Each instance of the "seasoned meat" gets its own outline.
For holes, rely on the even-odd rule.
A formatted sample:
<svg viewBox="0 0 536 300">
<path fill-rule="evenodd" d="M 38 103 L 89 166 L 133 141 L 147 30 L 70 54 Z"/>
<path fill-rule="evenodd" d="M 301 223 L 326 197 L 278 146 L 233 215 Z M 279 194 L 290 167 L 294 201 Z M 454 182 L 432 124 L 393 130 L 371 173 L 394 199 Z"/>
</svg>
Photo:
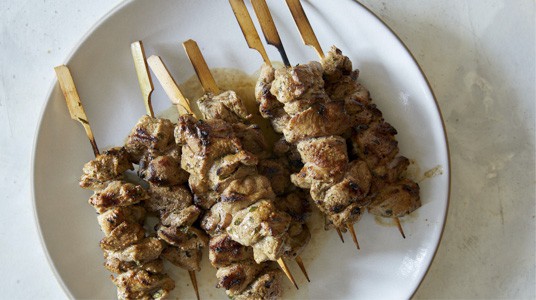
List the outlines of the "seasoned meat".
<svg viewBox="0 0 536 300">
<path fill-rule="evenodd" d="M 262 200 L 234 214 L 231 223 L 227 229 L 227 233 L 236 241 L 245 246 L 253 246 L 255 262 L 259 263 L 268 260 L 277 260 L 285 250 L 288 235 L 287 231 L 289 227 L 291 219 L 289 215 L 276 209 L 271 201 Z"/>
<path fill-rule="evenodd" d="M 292 182 L 301 187 L 308 188 L 299 182 L 298 179 L 303 179 L 307 182 L 317 181 L 330 182 L 337 182 L 346 170 L 348 162 L 348 157 L 346 143 L 344 139 L 338 136 L 324 137 L 306 140 L 298 143 L 298 150 L 305 164 L 301 171 L 294 177 L 299 177 Z"/>
<path fill-rule="evenodd" d="M 166 212 L 173 212 L 182 210 L 191 205 L 193 201 L 191 193 L 186 186 L 181 185 L 167 186 L 163 186 L 150 183 L 148 191 L 150 198 L 145 201 L 145 206 L 148 211 L 154 212 L 160 215 Z"/>
<path fill-rule="evenodd" d="M 143 263 L 129 262 L 122 261 L 115 258 L 111 258 L 106 261 L 104 266 L 111 272 L 117 274 L 123 273 L 129 270 L 134 270 L 139 269 L 144 270 L 150 273 L 156 274 L 157 273 L 163 273 L 164 269 L 163 265 L 163 261 L 160 259 L 154 260 L 147 262 Z"/>
<path fill-rule="evenodd" d="M 148 150 L 155 150 L 161 153 L 167 151 L 168 147 L 174 145 L 174 124 L 170 121 L 166 119 L 154 118 L 144 114 L 132 130 L 127 139 L 125 147 L 129 154 L 132 162 L 138 163 Z"/>
<path fill-rule="evenodd" d="M 125 183 L 120 181 L 112 181 L 102 190 L 94 193 L 89 200 L 89 203 L 96 209 L 98 213 L 102 213 L 111 208 L 128 206 L 136 204 L 149 198 L 149 197 L 145 190 L 140 186 L 129 183 Z"/>
<path fill-rule="evenodd" d="M 221 201 L 225 204 L 231 204 L 234 206 L 227 210 L 228 211 L 233 214 L 239 210 L 244 208 L 262 199 L 273 199 L 275 196 L 268 178 L 257 174 L 253 174 L 242 179 L 238 179 L 231 182 L 221 194 Z"/>
<path fill-rule="evenodd" d="M 176 247 L 170 246 L 165 248 L 162 253 L 162 257 L 164 258 L 176 266 L 190 271 L 200 271 L 200 264 L 202 257 L 202 251 L 198 249 L 186 250 L 182 250 Z"/>
<path fill-rule="evenodd" d="M 386 122 L 374 122 L 370 124 L 356 127 L 356 131 L 352 138 L 355 151 L 359 157 L 363 157 L 369 166 L 374 169 L 379 165 L 383 165 L 394 159 L 398 152 L 398 143 L 394 137 L 397 133 L 396 129 Z"/>
<path fill-rule="evenodd" d="M 181 250 L 186 250 L 201 249 L 207 246 L 208 242 L 208 238 L 205 233 L 198 229 L 194 227 L 178 227 L 162 226 L 158 226 L 157 231 L 157 236 L 164 241 L 169 244 L 176 247 Z"/>
<path fill-rule="evenodd" d="M 233 130 L 236 135 L 240 140 L 242 144 L 243 149 L 248 152 L 254 155 L 259 159 L 266 158 L 270 156 L 269 150 L 263 134 L 259 126 L 255 125 L 246 125 L 242 123 L 233 123 Z"/>
<path fill-rule="evenodd" d="M 82 188 L 89 189 L 96 191 L 102 189 L 107 185 L 109 181 L 122 179 L 125 171 L 133 169 L 132 165 L 128 159 L 128 154 L 123 147 L 118 147 L 116 148 L 112 148 L 99 155 L 93 160 L 85 164 L 83 168 L 83 174 L 79 183 Z"/>
<path fill-rule="evenodd" d="M 176 157 L 173 155 L 166 155 L 154 156 L 154 152 L 150 152 L 143 157 L 140 162 L 139 174 L 141 178 L 151 183 L 168 186 L 172 186 L 187 182 L 188 178 L 188 173 L 181 168 L 180 163 L 180 157 Z"/>
<path fill-rule="evenodd" d="M 412 212 L 421 206 L 421 202 L 419 194 L 419 185 L 413 181 L 407 179 L 403 179 L 398 182 L 384 186 L 369 206 L 369 212 L 375 215 L 385 217 L 401 217 Z"/>
<path fill-rule="evenodd" d="M 196 205 L 191 205 L 186 208 L 179 211 L 167 212 L 161 214 L 161 222 L 163 225 L 179 227 L 184 226 L 191 226 L 197 219 L 201 213 L 201 211 Z"/>
<path fill-rule="evenodd" d="M 279 299 L 282 294 L 282 289 L 280 279 L 281 275 L 281 271 L 272 268 L 262 272 L 256 278 L 245 290 L 238 294 L 233 294 L 228 291 L 227 294 L 235 300 L 272 300 Z"/>
<path fill-rule="evenodd" d="M 118 226 L 124 222 L 130 223 L 134 223 L 143 224 L 145 217 L 146 212 L 144 208 L 140 206 L 128 206 L 126 207 L 116 207 L 106 211 L 101 214 L 97 216 L 100 227 L 106 236 L 107 236 Z"/>
<path fill-rule="evenodd" d="M 234 91 L 226 91 L 216 95 L 209 93 L 197 100 L 198 106 L 205 119 L 221 119 L 227 122 L 232 123 L 242 122 L 250 117 L 245 106 Z"/>
<path fill-rule="evenodd" d="M 295 107 L 292 102 L 301 102 L 310 105 L 319 101 L 325 101 L 327 96 L 324 90 L 324 81 L 322 75 L 323 69 L 319 62 L 310 62 L 309 64 L 299 65 L 295 67 L 288 67 L 275 70 L 274 77 L 270 91 L 272 95 L 276 97 L 278 101 L 284 104 L 285 110 L 290 116 L 303 110 L 303 106 Z"/>
<path fill-rule="evenodd" d="M 152 274 L 144 270 L 138 270 L 130 270 L 117 276 L 112 279 L 118 290 L 118 299 L 163 299 L 175 286 L 174 282 L 167 274 Z"/>
<path fill-rule="evenodd" d="M 217 271 L 216 276 L 218 278 L 218 282 L 217 287 L 222 287 L 232 294 L 239 293 L 245 289 L 256 277 L 256 276 L 263 268 L 263 266 L 249 261 L 248 262 L 244 262 L 232 264 L 228 266 L 219 268 Z"/>
<path fill-rule="evenodd" d="M 100 241 L 100 247 L 104 250 L 118 251 L 136 243 L 141 241 L 145 235 L 145 231 L 142 226 L 137 223 L 131 223 L 123 222 L 112 231 L 112 232 Z"/>
<path fill-rule="evenodd" d="M 276 195 L 282 195 L 291 191 L 294 187 L 290 180 L 290 174 L 289 170 L 288 161 L 284 158 L 275 158 L 269 159 L 261 160 L 258 165 L 258 170 L 259 174 L 263 175 L 268 179 L 272 189 Z"/>
<path fill-rule="evenodd" d="M 211 238 L 209 244 L 209 259 L 211 263 L 214 267 L 222 267 L 226 266 L 243 261 L 253 261 L 253 251 L 251 247 L 242 246 L 242 245 L 232 239 L 229 235 L 225 234 L 221 234 Z"/>
<path fill-rule="evenodd" d="M 163 249 L 162 242 L 156 238 L 150 237 L 146 238 L 140 242 L 118 251 L 105 250 L 105 259 L 111 259 L 115 258 L 125 262 L 142 262 L 154 260 L 158 258 Z"/>
</svg>

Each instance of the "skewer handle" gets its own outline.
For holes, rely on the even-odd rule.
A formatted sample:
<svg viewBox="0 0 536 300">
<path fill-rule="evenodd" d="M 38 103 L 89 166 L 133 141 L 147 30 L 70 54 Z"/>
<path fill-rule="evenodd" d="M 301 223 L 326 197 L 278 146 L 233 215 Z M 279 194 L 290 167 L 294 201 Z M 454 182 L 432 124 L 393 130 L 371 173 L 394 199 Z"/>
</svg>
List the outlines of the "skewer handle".
<svg viewBox="0 0 536 300">
<path fill-rule="evenodd" d="M 175 106 L 176 104 L 179 114 L 193 114 L 190 105 L 189 100 L 183 95 L 178 86 L 171 75 L 168 70 L 159 56 L 153 55 L 147 59 L 148 64 L 151 69 L 156 76 L 170 100 Z"/>
<path fill-rule="evenodd" d="M 278 50 L 286 67 L 291 65 L 289 61 L 276 27 L 271 14 L 269 10 L 268 6 L 265 0 L 251 0 L 251 2 L 258 20 L 261 26 L 265 39 L 268 44 L 275 46 Z"/>
<path fill-rule="evenodd" d="M 249 48 L 257 50 L 262 56 L 263 60 L 266 64 L 271 65 L 271 63 L 268 57 L 264 47 L 257 32 L 253 22 L 250 16 L 243 0 L 229 0 L 231 6 L 245 38 L 249 47 Z"/>
<path fill-rule="evenodd" d="M 182 44 L 186 52 L 189 59 L 193 66 L 198 77 L 205 92 L 209 92 L 215 94 L 219 94 L 220 92 L 215 80 L 211 73 L 209 68 L 199 48 L 197 43 L 193 40 L 189 39 Z"/>
<path fill-rule="evenodd" d="M 78 94 L 72 77 L 70 71 L 67 66 L 61 65 L 54 68 L 56 73 L 57 78 L 66 101 L 68 109 L 70 113 L 71 118 L 75 120 L 80 122 L 84 128 L 87 136 L 92 146 L 95 156 L 99 155 L 99 151 L 93 134 L 87 117 L 81 101 Z"/>
<path fill-rule="evenodd" d="M 142 95 L 145 105 L 146 111 L 149 116 L 154 117 L 154 114 L 151 103 L 151 95 L 154 89 L 145 58 L 145 53 L 143 45 L 141 41 L 138 41 L 131 44 L 131 50 L 137 75 L 138 80 Z"/>
<path fill-rule="evenodd" d="M 277 260 L 277 262 L 285 274 L 297 289 L 299 289 L 297 284 L 293 276 L 288 268 L 288 267 L 282 257 Z"/>
<path fill-rule="evenodd" d="M 302 6 L 300 0 L 286 0 L 288 6 L 294 19 L 304 43 L 306 45 L 312 46 L 316 51 L 318 55 L 321 59 L 324 58 L 324 54 L 315 34 L 306 15 Z"/>
</svg>

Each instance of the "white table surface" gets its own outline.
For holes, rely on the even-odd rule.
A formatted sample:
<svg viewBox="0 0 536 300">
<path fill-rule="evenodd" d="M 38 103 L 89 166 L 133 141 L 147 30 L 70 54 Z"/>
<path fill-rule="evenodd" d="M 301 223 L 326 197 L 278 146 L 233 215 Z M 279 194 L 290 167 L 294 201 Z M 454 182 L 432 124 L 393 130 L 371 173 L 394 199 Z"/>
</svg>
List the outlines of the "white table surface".
<svg viewBox="0 0 536 300">
<path fill-rule="evenodd" d="M 447 224 L 439 251 L 415 298 L 509 298 L 532 299 L 536 298 L 535 223 L 535 56 L 535 0 L 446 1 L 442 0 L 416 0 L 394 1 L 362 0 L 365 4 L 396 32 L 412 52 L 425 72 L 438 99 L 447 126 L 452 162 L 452 192 Z M 32 148 L 37 124 L 47 91 L 54 79 L 53 67 L 62 63 L 83 34 L 102 16 L 121 1 L 114 0 L 70 1 L 66 0 L 1 0 L 0 8 L 0 186 L 2 205 L 0 212 L 0 299 L 62 299 L 66 297 L 47 263 L 35 224 L 30 184 Z"/>
</svg>

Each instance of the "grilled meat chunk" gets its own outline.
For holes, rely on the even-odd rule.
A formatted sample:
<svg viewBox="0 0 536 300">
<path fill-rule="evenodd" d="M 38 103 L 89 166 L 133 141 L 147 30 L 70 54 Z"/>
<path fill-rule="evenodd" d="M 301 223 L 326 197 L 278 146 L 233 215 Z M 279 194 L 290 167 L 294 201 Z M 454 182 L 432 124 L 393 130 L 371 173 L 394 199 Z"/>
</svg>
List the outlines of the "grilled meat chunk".
<svg viewBox="0 0 536 300">
<path fill-rule="evenodd" d="M 156 238 L 150 237 L 144 239 L 140 242 L 118 251 L 105 250 L 105 259 L 111 259 L 115 258 L 125 262 L 144 262 L 154 260 L 158 258 L 163 249 L 162 242 Z"/>
<path fill-rule="evenodd" d="M 141 178 L 151 183 L 168 186 L 173 186 L 187 182 L 188 178 L 188 173 L 183 170 L 180 165 L 180 154 L 168 155 L 160 155 L 156 156 L 154 151 L 150 151 L 141 159 L 140 163 L 139 174 Z"/>
<path fill-rule="evenodd" d="M 139 119 L 139 120 L 129 135 L 125 144 L 125 147 L 129 154 L 132 162 L 138 163 L 148 150 L 154 150 L 161 153 L 165 152 L 169 147 L 174 145 L 174 124 L 167 119 L 155 118 L 145 115 Z"/>
<path fill-rule="evenodd" d="M 282 273 L 278 270 L 272 268 L 262 272 L 256 278 L 245 290 L 238 294 L 232 294 L 229 290 L 227 294 L 236 300 L 272 300 L 279 299 L 282 294 L 282 289 L 280 279 Z"/>
<path fill-rule="evenodd" d="M 398 182 L 386 185 L 380 189 L 378 194 L 368 208 L 370 213 L 383 217 L 402 217 L 412 212 L 421 206 L 421 202 L 419 194 L 419 185 L 413 181 L 408 179 L 403 179 Z"/>
<path fill-rule="evenodd" d="M 182 250 L 186 250 L 201 249 L 207 246 L 208 242 L 208 238 L 205 233 L 198 229 L 194 227 L 180 227 L 158 226 L 157 231 L 157 236 L 165 242 Z"/>
<path fill-rule="evenodd" d="M 298 150 L 305 164 L 299 173 L 292 177 L 293 183 L 302 188 L 308 188 L 313 181 L 332 182 L 337 182 L 345 172 L 348 162 L 348 158 L 346 142 L 342 137 L 336 136 L 328 136 L 319 138 L 309 139 L 298 143 Z"/>
<path fill-rule="evenodd" d="M 125 171 L 134 169 L 128 158 L 128 154 L 123 147 L 118 147 L 116 148 L 112 148 L 99 155 L 93 160 L 85 164 L 83 168 L 83 174 L 79 183 L 82 188 L 89 189 L 96 191 L 102 189 L 107 185 L 109 181 L 117 180 L 121 180 Z"/>
<path fill-rule="evenodd" d="M 192 196 L 188 188 L 182 185 L 164 186 L 150 183 L 148 192 L 151 197 L 145 201 L 145 206 L 148 211 L 155 212 L 160 216 L 166 212 L 171 212 L 180 211 L 191 205 L 193 201 Z"/>
<path fill-rule="evenodd" d="M 153 274 L 146 271 L 138 269 L 139 270 L 130 270 L 117 276 L 112 279 L 118 290 L 118 299 L 163 299 L 175 286 L 174 282 L 167 274 Z"/>
<path fill-rule="evenodd" d="M 220 119 L 230 123 L 242 122 L 250 117 L 245 106 L 234 91 L 226 91 L 216 95 L 210 93 L 206 94 L 197 100 L 198 106 L 205 119 Z"/>
<path fill-rule="evenodd" d="M 117 207 L 113 208 L 102 213 L 98 216 L 98 222 L 102 230 L 106 236 L 110 235 L 111 233 L 116 227 L 125 222 L 130 223 L 134 223 L 143 224 L 145 218 L 146 212 L 144 208 L 140 206 L 136 206 Z"/>
<path fill-rule="evenodd" d="M 232 294 L 239 293 L 245 289 L 256 277 L 259 272 L 263 269 L 263 265 L 260 265 L 250 261 L 245 262 L 237 263 L 228 266 L 222 267 L 217 270 L 216 276 L 218 280 L 217 288 L 222 287 L 227 290 L 227 292 Z"/>
<path fill-rule="evenodd" d="M 126 262 L 115 258 L 111 258 L 106 261 L 104 266 L 111 272 L 117 274 L 123 273 L 132 270 L 141 269 L 153 274 L 162 273 L 164 272 L 163 261 L 160 259 L 154 260 L 140 264 L 135 262 Z"/>
<path fill-rule="evenodd" d="M 116 207 L 122 207 L 134 205 L 149 198 L 149 197 L 145 190 L 140 186 L 129 183 L 125 183 L 120 181 L 112 181 L 102 190 L 94 193 L 89 200 L 89 203 L 96 209 L 98 213 L 102 213 L 109 209 Z"/>
<path fill-rule="evenodd" d="M 104 250 L 118 251 L 136 243 L 141 241 L 145 235 L 145 231 L 141 225 L 137 223 L 131 223 L 123 222 L 112 231 L 112 232 L 100 241 L 100 247 Z"/>
<path fill-rule="evenodd" d="M 244 261 L 253 261 L 253 251 L 251 247 L 247 247 L 240 244 L 232 239 L 229 235 L 225 234 L 221 234 L 211 238 L 209 244 L 209 259 L 211 263 L 214 267 L 221 267 L 228 266 L 232 264 Z"/>
<path fill-rule="evenodd" d="M 277 133 L 282 133 L 286 126 L 290 118 L 283 108 L 283 104 L 279 102 L 275 96 L 270 93 L 271 88 L 274 77 L 275 70 L 271 65 L 263 64 L 255 89 L 255 96 L 259 105 L 260 114 L 265 118 L 269 118 L 273 128 Z"/>
</svg>

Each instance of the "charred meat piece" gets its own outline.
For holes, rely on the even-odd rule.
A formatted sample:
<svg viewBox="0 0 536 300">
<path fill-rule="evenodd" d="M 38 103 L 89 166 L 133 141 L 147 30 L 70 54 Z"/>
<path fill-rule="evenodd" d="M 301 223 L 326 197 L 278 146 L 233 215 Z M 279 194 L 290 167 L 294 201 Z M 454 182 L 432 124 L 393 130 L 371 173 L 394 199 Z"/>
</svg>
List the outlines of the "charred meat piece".
<svg viewBox="0 0 536 300">
<path fill-rule="evenodd" d="M 126 183 L 119 181 L 112 181 L 102 190 L 94 193 L 89 200 L 89 203 L 96 209 L 98 213 L 102 213 L 109 209 L 116 207 L 122 207 L 134 205 L 149 198 L 149 197 L 145 190 L 141 187 L 130 183 Z"/>
<path fill-rule="evenodd" d="M 140 163 L 139 174 L 141 178 L 151 183 L 160 185 L 173 186 L 187 182 L 188 178 L 188 173 L 183 170 L 180 166 L 180 156 L 172 155 L 163 155 L 155 156 L 155 152 L 150 151 L 141 159 Z"/>
<path fill-rule="evenodd" d="M 102 239 L 100 243 L 100 247 L 104 250 L 118 251 L 139 242 L 143 239 L 145 235 L 145 231 L 142 226 L 137 223 L 131 223 L 123 222 L 112 231 L 109 235 Z"/>
<path fill-rule="evenodd" d="M 170 291 L 174 289 L 175 285 L 174 281 L 166 274 L 152 274 L 144 270 L 130 270 L 117 276 L 113 280 L 114 284 L 118 287 L 118 299 L 163 299 Z"/>
<path fill-rule="evenodd" d="M 216 277 L 218 278 L 218 282 L 217 287 L 221 287 L 227 290 L 227 292 L 232 294 L 239 293 L 245 289 L 256 277 L 259 272 L 263 269 L 263 266 L 250 261 L 244 262 L 232 264 L 228 266 L 222 267 L 217 270 Z"/>
<path fill-rule="evenodd" d="M 83 174 L 79 183 L 82 188 L 94 190 L 99 190 L 105 187 L 109 181 L 117 180 L 121 180 L 125 171 L 134 169 L 128 158 L 128 154 L 123 147 L 118 147 L 116 148 L 112 148 L 99 155 L 93 160 L 85 164 L 83 168 Z"/>
<path fill-rule="evenodd" d="M 177 227 L 159 226 L 157 230 L 157 236 L 165 242 L 182 250 L 186 250 L 201 249 L 207 246 L 208 242 L 208 237 L 200 230 L 196 228 L 192 227 Z"/>
<path fill-rule="evenodd" d="M 368 208 L 370 213 L 383 217 L 402 217 L 412 212 L 421 206 L 421 202 L 419 194 L 419 185 L 413 181 L 408 179 L 403 179 L 398 182 L 386 185 L 380 189 L 378 194 Z"/>
<path fill-rule="evenodd" d="M 188 188 L 182 185 L 167 186 L 163 186 L 155 184 L 149 184 L 149 188 L 148 192 L 151 197 L 145 201 L 145 206 L 149 211 L 157 213 L 159 215 L 169 212 L 179 211 L 191 205 L 193 201 L 192 196 Z"/>
<path fill-rule="evenodd" d="M 148 150 L 154 150 L 158 152 L 165 152 L 169 147 L 174 145 L 174 139 L 173 134 L 174 128 L 174 124 L 167 119 L 155 118 L 145 115 L 139 119 L 139 120 L 129 135 L 125 144 L 125 147 L 129 154 L 132 162 L 138 163 Z"/>
<path fill-rule="evenodd" d="M 247 247 L 240 244 L 232 239 L 229 235 L 225 234 L 221 234 L 211 238 L 209 244 L 209 259 L 211 263 L 214 267 L 222 267 L 226 266 L 243 261 L 253 261 L 253 252 L 251 247 Z"/>
<path fill-rule="evenodd" d="M 125 262 L 144 262 L 154 260 L 158 258 L 163 249 L 162 242 L 156 238 L 150 237 L 144 239 L 140 242 L 118 251 L 105 250 L 105 259 L 111 259 L 115 258 Z"/>
<path fill-rule="evenodd" d="M 242 122 L 250 117 L 245 106 L 234 91 L 226 91 L 216 95 L 214 95 L 209 93 L 197 100 L 198 106 L 205 119 L 220 119 L 230 123 Z"/>
<path fill-rule="evenodd" d="M 280 280 L 281 274 L 279 270 L 271 268 L 264 271 L 257 276 L 257 277 L 245 290 L 238 294 L 233 294 L 228 290 L 228 295 L 237 300 L 272 300 L 279 299 L 282 294 L 282 289 Z"/>
<path fill-rule="evenodd" d="M 97 216 L 98 221 L 102 231 L 103 231 L 107 237 L 116 227 L 125 222 L 130 223 L 134 223 L 143 224 L 145 217 L 146 213 L 144 208 L 140 206 L 128 206 L 126 207 L 116 207 L 106 211 Z"/>
<path fill-rule="evenodd" d="M 147 262 L 139 264 L 135 262 L 127 262 L 119 260 L 120 259 L 111 258 L 105 261 L 105 266 L 110 272 L 118 274 L 126 272 L 129 270 L 133 270 L 140 269 L 154 274 L 163 273 L 164 269 L 163 265 L 163 261 L 160 259 L 154 260 Z"/>
</svg>

